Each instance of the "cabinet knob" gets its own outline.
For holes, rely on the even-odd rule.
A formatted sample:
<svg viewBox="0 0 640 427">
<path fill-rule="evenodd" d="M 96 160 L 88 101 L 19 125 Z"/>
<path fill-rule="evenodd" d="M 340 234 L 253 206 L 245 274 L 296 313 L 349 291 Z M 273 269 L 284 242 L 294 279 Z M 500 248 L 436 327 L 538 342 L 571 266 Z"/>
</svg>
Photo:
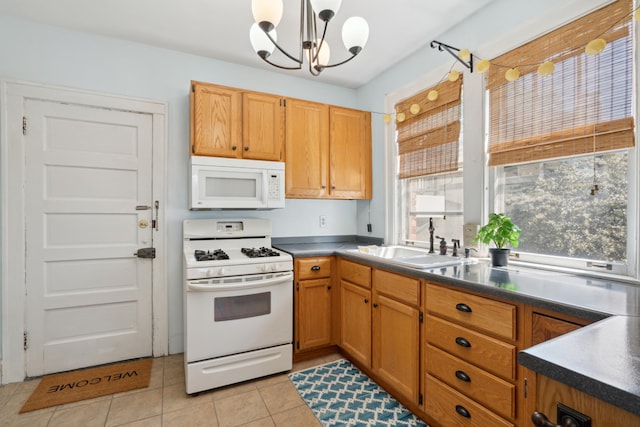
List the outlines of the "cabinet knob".
<svg viewBox="0 0 640 427">
<path fill-rule="evenodd" d="M 374 308 L 377 308 L 378 306 L 377 302 L 376 304 L 375 302 L 373 305 Z"/>
<path fill-rule="evenodd" d="M 471 348 L 471 343 L 466 339 L 462 337 L 456 337 L 455 340 L 456 344 L 457 344 L 463 347 L 470 348 Z"/>
<path fill-rule="evenodd" d="M 326 287 L 328 288 L 326 289 L 331 290 L 331 286 L 330 285 Z"/>
<path fill-rule="evenodd" d="M 471 313 L 472 311 L 471 307 L 463 303 L 459 303 L 457 304 L 456 305 L 456 309 L 459 311 L 467 313 Z"/>
<path fill-rule="evenodd" d="M 247 146 L 245 146 L 244 149 L 244 151 L 249 151 L 249 147 Z"/>
<path fill-rule="evenodd" d="M 335 190 L 336 188 L 336 186 L 332 186 L 332 189 Z"/>
<path fill-rule="evenodd" d="M 322 185 L 322 187 L 321 187 L 323 190 L 326 189 L 326 185 Z"/>
<path fill-rule="evenodd" d="M 456 405 L 455 408 L 456 412 L 460 415 L 467 418 L 471 418 L 471 415 L 467 409 L 461 405 Z"/>
<path fill-rule="evenodd" d="M 235 146 L 233 146 L 231 147 L 233 152 L 234 151 L 237 149 L 237 146 L 233 145 Z"/>
<path fill-rule="evenodd" d="M 369 302 L 369 300 L 365 298 L 364 301 L 365 304 Z"/>
<path fill-rule="evenodd" d="M 467 382 L 471 382 L 471 379 L 464 371 L 458 370 L 455 373 L 456 378 L 457 378 L 462 381 Z"/>
</svg>

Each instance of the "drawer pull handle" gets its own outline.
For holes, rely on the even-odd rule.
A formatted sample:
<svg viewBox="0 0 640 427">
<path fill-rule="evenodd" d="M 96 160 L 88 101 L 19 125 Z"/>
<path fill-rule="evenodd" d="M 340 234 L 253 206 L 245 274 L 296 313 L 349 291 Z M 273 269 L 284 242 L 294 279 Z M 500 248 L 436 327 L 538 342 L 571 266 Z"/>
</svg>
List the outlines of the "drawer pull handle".
<svg viewBox="0 0 640 427">
<path fill-rule="evenodd" d="M 311 270 L 314 271 L 318 271 L 322 268 L 320 266 L 316 265 L 315 265 L 311 267 Z"/>
<path fill-rule="evenodd" d="M 458 370 L 455 372 L 455 376 L 460 380 L 466 382 L 471 382 L 471 379 L 464 371 Z"/>
<path fill-rule="evenodd" d="M 462 416 L 467 418 L 471 418 L 471 415 L 468 410 L 461 405 L 456 405 L 455 408 L 457 413 Z"/>
<path fill-rule="evenodd" d="M 463 303 L 459 303 L 457 304 L 456 305 L 456 309 L 459 311 L 467 313 L 471 313 L 472 311 L 471 307 Z"/>
<path fill-rule="evenodd" d="M 471 348 L 471 343 L 466 339 L 462 337 L 456 337 L 455 340 L 456 344 L 457 344 L 463 347 L 470 348 Z"/>
</svg>

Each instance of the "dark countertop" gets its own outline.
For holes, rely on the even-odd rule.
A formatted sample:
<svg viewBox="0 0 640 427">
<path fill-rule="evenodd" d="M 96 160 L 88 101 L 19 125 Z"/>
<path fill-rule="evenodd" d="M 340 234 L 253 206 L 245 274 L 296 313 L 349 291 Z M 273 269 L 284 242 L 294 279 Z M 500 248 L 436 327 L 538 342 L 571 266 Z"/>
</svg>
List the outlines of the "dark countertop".
<svg viewBox="0 0 640 427">
<path fill-rule="evenodd" d="M 597 322 L 573 332 L 521 351 L 518 356 L 518 362 L 528 368 L 640 416 L 640 284 L 590 277 L 520 266 L 511 263 L 509 267 L 494 268 L 484 260 L 472 264 L 421 270 L 397 265 L 385 260 L 348 251 L 366 243 L 354 241 L 348 242 L 286 242 L 273 245 L 297 257 L 340 255 L 345 258 L 394 271 L 485 294 L 520 302 Z"/>
</svg>

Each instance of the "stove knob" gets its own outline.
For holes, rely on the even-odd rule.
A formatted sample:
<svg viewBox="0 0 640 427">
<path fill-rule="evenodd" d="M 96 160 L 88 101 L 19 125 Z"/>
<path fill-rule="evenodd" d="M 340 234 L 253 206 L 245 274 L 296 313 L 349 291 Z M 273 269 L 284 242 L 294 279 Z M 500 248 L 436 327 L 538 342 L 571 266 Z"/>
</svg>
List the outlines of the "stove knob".
<svg viewBox="0 0 640 427">
<path fill-rule="evenodd" d="M 224 267 L 221 267 L 219 270 L 218 275 L 220 276 L 224 276 L 226 273 L 226 271 Z"/>
<path fill-rule="evenodd" d="M 207 268 L 206 275 L 209 277 L 213 276 L 215 273 L 215 269 L 213 268 L 209 268 L 208 270 Z"/>
</svg>

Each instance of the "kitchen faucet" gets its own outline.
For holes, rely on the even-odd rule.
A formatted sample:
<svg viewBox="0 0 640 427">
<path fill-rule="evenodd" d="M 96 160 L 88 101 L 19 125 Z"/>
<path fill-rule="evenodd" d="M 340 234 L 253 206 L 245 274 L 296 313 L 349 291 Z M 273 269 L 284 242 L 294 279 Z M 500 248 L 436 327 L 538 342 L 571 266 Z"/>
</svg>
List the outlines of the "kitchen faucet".
<svg viewBox="0 0 640 427">
<path fill-rule="evenodd" d="M 429 231 L 430 237 L 429 242 L 430 240 L 429 252 L 427 253 L 434 253 L 434 233 L 435 229 L 433 223 L 433 219 L 431 216 L 429 219 Z"/>
</svg>

